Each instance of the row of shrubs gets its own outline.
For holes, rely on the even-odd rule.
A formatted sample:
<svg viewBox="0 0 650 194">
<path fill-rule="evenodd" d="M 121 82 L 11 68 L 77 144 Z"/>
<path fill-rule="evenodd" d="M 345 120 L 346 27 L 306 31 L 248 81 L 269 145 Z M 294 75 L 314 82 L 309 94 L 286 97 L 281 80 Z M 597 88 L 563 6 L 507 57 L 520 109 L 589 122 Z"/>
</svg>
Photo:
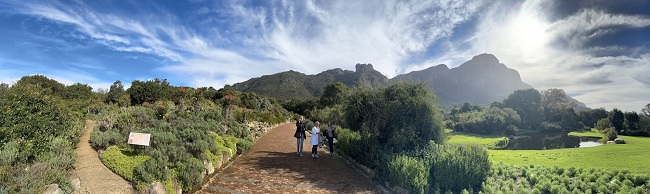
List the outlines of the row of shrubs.
<svg viewBox="0 0 650 194">
<path fill-rule="evenodd" d="M 488 177 L 479 190 L 474 190 L 480 193 L 530 193 L 534 194 L 549 193 L 555 194 L 558 193 L 636 193 L 641 194 L 648 193 L 650 188 L 650 176 L 634 174 L 624 170 L 609 170 L 589 168 L 589 169 L 572 167 L 566 168 L 555 166 L 551 167 L 530 165 L 526 166 L 516 166 L 499 163 L 494 165 L 490 172 Z"/>
</svg>

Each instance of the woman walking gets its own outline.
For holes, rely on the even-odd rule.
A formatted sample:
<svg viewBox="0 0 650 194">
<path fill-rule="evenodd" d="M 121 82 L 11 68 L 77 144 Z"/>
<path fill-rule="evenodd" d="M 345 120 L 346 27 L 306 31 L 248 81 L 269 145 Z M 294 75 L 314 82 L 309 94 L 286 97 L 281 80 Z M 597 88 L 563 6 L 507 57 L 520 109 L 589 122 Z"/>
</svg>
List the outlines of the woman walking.
<svg viewBox="0 0 650 194">
<path fill-rule="evenodd" d="M 294 136 L 297 140 L 297 154 L 301 156 L 302 156 L 303 146 L 304 141 L 306 137 L 305 131 L 306 131 L 305 123 L 304 118 L 302 115 L 299 120 L 296 123 L 296 131 L 294 135 Z"/>
<path fill-rule="evenodd" d="M 318 146 L 319 142 L 319 133 L 320 135 L 319 123 L 320 122 L 316 121 L 314 127 L 312 128 L 310 141 L 312 146 L 312 157 L 314 158 L 318 158 L 317 151 Z"/>
</svg>

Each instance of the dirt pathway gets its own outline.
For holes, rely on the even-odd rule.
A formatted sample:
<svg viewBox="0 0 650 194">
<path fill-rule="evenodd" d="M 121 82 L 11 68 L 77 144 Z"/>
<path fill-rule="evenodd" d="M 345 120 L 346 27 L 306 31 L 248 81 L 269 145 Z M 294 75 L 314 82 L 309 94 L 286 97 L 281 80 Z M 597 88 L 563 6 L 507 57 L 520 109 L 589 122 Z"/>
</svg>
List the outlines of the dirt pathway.
<svg viewBox="0 0 650 194">
<path fill-rule="evenodd" d="M 308 139 L 304 142 L 303 157 L 296 154 L 296 140 L 293 136 L 295 129 L 295 124 L 284 124 L 267 133 L 255 143 L 251 150 L 234 161 L 232 165 L 210 180 L 198 193 L 377 193 L 381 191 L 375 187 L 373 182 L 359 173 L 341 156 L 330 157 L 324 148 L 319 149 L 320 158 L 311 158 L 311 146 Z"/>
<path fill-rule="evenodd" d="M 91 132 L 96 124 L 95 121 L 86 120 L 85 130 L 81 137 L 79 142 L 76 147 L 77 159 L 75 166 L 75 174 L 79 177 L 81 185 L 80 193 L 88 193 L 93 194 L 106 193 L 110 194 L 121 193 L 132 193 L 133 189 L 130 184 L 130 183 L 111 171 L 100 161 L 98 153 L 92 148 L 89 142 Z"/>
</svg>

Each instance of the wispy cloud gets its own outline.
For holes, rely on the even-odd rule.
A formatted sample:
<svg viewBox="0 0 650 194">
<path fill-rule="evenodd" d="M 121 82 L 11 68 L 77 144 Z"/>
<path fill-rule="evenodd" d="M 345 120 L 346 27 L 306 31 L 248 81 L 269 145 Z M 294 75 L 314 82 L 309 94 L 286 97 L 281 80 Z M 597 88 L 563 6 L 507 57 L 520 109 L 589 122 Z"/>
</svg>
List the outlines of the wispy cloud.
<svg viewBox="0 0 650 194">
<path fill-rule="evenodd" d="M 444 64 L 454 67 L 480 53 L 493 53 L 506 65 L 519 71 L 524 81 L 539 89 L 562 88 L 591 107 L 622 108 L 626 110 L 639 110 L 643 96 L 650 96 L 648 77 L 643 75 L 650 74 L 650 57 L 647 46 L 631 46 L 615 44 L 592 44 L 621 31 L 629 29 L 647 29 L 650 25 L 650 16 L 616 13 L 596 7 L 585 7 L 556 17 L 545 1 L 498 1 L 494 2 L 463 0 L 357 1 L 239 1 L 193 2 L 195 12 L 176 13 L 147 2 L 136 2 L 131 14 L 98 8 L 80 1 L 65 3 L 54 1 L 25 1 L 9 0 L 0 3 L 12 8 L 0 10 L 5 13 L 26 15 L 65 26 L 72 26 L 74 32 L 71 36 L 103 46 L 112 51 L 126 53 L 117 57 L 129 58 L 151 57 L 160 63 L 143 65 L 160 75 L 136 75 L 140 77 L 160 77 L 173 79 L 190 86 L 221 86 L 243 81 L 249 78 L 291 69 L 310 74 L 337 67 L 353 70 L 356 63 L 372 63 L 376 69 L 390 77 L 396 74 L 426 68 L 433 65 Z M 94 66 L 99 63 L 78 60 L 67 63 L 75 68 L 52 73 L 64 80 L 73 78 L 92 83 L 107 84 L 97 78 L 83 76 L 83 71 L 101 67 L 111 72 L 111 66 Z M 606 99 L 629 99 L 630 103 L 619 104 Z M 470 21 L 471 27 L 458 30 Z"/>
</svg>

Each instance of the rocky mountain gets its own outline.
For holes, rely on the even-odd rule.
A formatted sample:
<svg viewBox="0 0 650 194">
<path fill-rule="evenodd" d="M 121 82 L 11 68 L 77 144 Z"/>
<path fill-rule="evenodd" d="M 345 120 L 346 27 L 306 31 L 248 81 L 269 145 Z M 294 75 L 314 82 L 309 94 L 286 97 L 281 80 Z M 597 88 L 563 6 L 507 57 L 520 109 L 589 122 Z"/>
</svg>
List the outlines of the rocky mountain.
<svg viewBox="0 0 650 194">
<path fill-rule="evenodd" d="M 261 77 L 255 78 L 239 83 L 232 85 L 237 90 L 247 92 L 254 92 L 258 94 L 273 97 L 277 99 L 284 100 L 298 99 L 299 100 L 316 99 L 322 94 L 322 90 L 327 84 L 335 82 L 341 82 L 351 87 L 361 87 L 359 86 L 370 87 L 385 86 L 389 85 L 389 80 L 382 74 L 374 69 L 371 64 L 357 64 L 354 71 L 343 70 L 339 68 L 328 70 L 315 75 L 306 75 L 302 73 L 293 71 L 287 71 L 271 75 L 266 75 Z"/>
<path fill-rule="evenodd" d="M 397 76 L 391 80 L 397 82 L 423 82 L 428 83 L 438 97 L 442 105 L 455 105 L 467 102 L 486 105 L 496 101 L 501 101 L 514 91 L 518 89 L 523 89 L 532 88 L 531 86 L 521 81 L 520 75 L 516 70 L 508 68 L 504 64 L 500 63 L 494 55 L 488 54 L 482 54 L 474 57 L 470 60 L 455 68 L 450 69 L 445 65 L 440 65 L 428 68 L 420 71 L 416 71 Z"/>
<path fill-rule="evenodd" d="M 322 94 L 322 90 L 328 83 L 341 82 L 352 88 L 359 87 L 370 87 L 387 86 L 392 83 L 405 82 L 423 82 L 429 84 L 437 96 L 442 107 L 449 107 L 467 102 L 486 105 L 496 101 L 501 101 L 516 90 L 531 88 L 531 86 L 521 81 L 519 73 L 503 64 L 492 54 L 482 54 L 474 57 L 470 60 L 455 68 L 450 68 L 443 64 L 435 66 L 419 71 L 415 71 L 397 76 L 392 79 L 388 79 L 382 74 L 374 69 L 371 64 L 357 64 L 354 71 L 343 70 L 339 68 L 325 71 L 315 75 L 306 75 L 300 72 L 290 71 L 255 78 L 232 85 L 236 90 L 247 92 L 251 92 L 284 100 L 299 99 L 297 100 L 316 99 Z M 579 105 L 585 105 L 575 101 Z"/>
</svg>

